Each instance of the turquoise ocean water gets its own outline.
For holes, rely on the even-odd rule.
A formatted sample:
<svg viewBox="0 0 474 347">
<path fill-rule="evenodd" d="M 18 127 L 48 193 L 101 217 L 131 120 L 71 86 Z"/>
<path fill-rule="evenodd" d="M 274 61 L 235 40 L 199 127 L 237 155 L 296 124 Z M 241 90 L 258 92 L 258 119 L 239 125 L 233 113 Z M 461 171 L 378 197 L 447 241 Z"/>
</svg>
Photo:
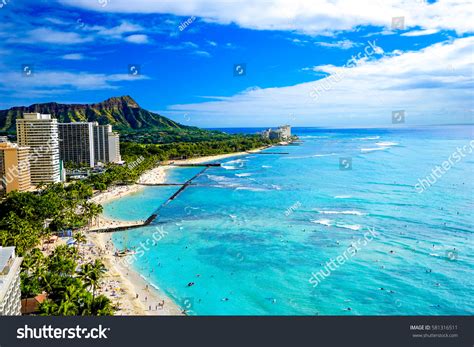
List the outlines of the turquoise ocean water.
<svg viewBox="0 0 474 347">
<path fill-rule="evenodd" d="M 293 131 L 304 141 L 298 146 L 274 147 L 264 152 L 289 152 L 271 155 L 251 154 L 223 160 L 223 167 L 209 169 L 171 203 L 160 209 L 158 219 L 152 226 L 116 233 L 112 237 L 117 247 L 150 248 L 132 264 L 151 283 L 158 286 L 191 314 L 204 315 L 434 315 L 473 314 L 474 229 L 473 188 L 474 154 L 467 154 L 423 193 L 418 193 L 414 186 L 460 147 L 467 146 L 474 135 L 472 125 L 403 129 L 362 129 L 340 130 L 301 128 Z M 123 220 L 146 219 L 179 187 L 149 187 L 141 192 L 105 205 L 105 215 Z M 341 255 L 368 231 L 371 227 L 378 235 L 335 269 L 315 287 L 309 279 L 329 261 Z M 198 170 L 178 168 L 169 173 L 168 182 L 179 183 L 195 174 Z M 148 242 L 157 228 L 162 228 L 166 235 L 152 246 Z M 352 162 L 351 170 L 341 170 L 340 157 Z"/>
</svg>

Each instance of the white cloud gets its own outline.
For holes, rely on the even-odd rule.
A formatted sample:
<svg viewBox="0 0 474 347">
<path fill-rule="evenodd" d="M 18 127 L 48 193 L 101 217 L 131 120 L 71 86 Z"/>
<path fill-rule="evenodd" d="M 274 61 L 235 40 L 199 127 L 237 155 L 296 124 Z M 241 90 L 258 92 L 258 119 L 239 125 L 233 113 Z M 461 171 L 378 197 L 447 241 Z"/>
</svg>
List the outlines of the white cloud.
<svg viewBox="0 0 474 347">
<path fill-rule="evenodd" d="M 206 51 L 201 50 L 197 50 L 192 53 L 195 55 L 197 55 L 203 57 L 211 57 L 211 54 Z"/>
<path fill-rule="evenodd" d="M 359 1 L 347 0 L 271 0 L 265 1 L 243 0 L 239 1 L 227 0 L 152 1 L 146 0 L 135 0 L 132 5 L 129 0 L 116 0 L 108 2 L 107 6 L 99 7 L 95 1 L 85 0 L 57 0 L 65 4 L 97 11 L 101 11 L 117 13 L 166 13 L 181 16 L 198 16 L 204 21 L 223 24 L 235 23 L 241 27 L 260 30 L 292 30 L 312 34 L 328 34 L 340 31 L 352 30 L 359 26 L 371 25 L 390 28 L 392 17 L 404 16 L 406 28 L 420 27 L 424 29 L 454 30 L 460 33 L 472 32 L 473 5 L 471 0 L 439 0 L 434 3 L 422 1 L 392 0 L 363 0 Z"/>
<path fill-rule="evenodd" d="M 135 35 L 131 35 L 124 38 L 128 42 L 139 44 L 144 44 L 149 43 L 149 40 L 147 35 L 139 34 L 133 34 Z"/>
<path fill-rule="evenodd" d="M 404 33 L 400 36 L 410 36 L 408 37 L 420 36 L 431 35 L 439 32 L 439 30 L 437 29 L 428 29 L 426 30 L 417 30 Z"/>
<path fill-rule="evenodd" d="M 232 119 L 234 126 L 244 126 L 250 124 L 265 126 L 290 121 L 289 115 L 294 114 L 293 124 L 321 126 L 376 126 L 391 125 L 391 110 L 405 109 L 407 113 L 407 124 L 450 123 L 466 121 L 466 110 L 473 108 L 473 74 L 472 48 L 474 44 L 474 36 L 449 42 L 435 44 L 417 52 L 399 52 L 385 56 L 378 60 L 362 60 L 354 67 L 326 65 L 313 67 L 317 71 L 332 75 L 316 81 L 278 88 L 251 89 L 229 97 L 221 97 L 201 103 L 172 105 L 168 109 L 168 115 L 187 113 L 194 119 L 206 124 L 217 126 L 221 125 L 224 119 Z M 319 95 L 314 90 L 320 90 Z"/>
<path fill-rule="evenodd" d="M 339 40 L 341 41 L 331 42 L 315 42 L 316 45 L 324 47 L 333 48 L 337 48 L 346 50 L 356 46 L 361 45 L 349 40 Z M 295 42 L 295 41 L 293 42 L 298 43 L 300 42 Z"/>
<path fill-rule="evenodd" d="M 24 95 L 34 95 L 39 96 L 46 95 L 63 94 L 77 90 L 94 90 L 115 89 L 119 88 L 118 82 L 133 81 L 148 79 L 148 77 L 143 75 L 134 76 L 127 74 L 111 74 L 111 75 L 81 72 L 51 71 L 41 71 L 33 70 L 33 75 L 29 77 L 25 77 L 21 73 L 13 72 L 0 73 L 0 89 L 9 92 L 20 92 Z"/>
<path fill-rule="evenodd" d="M 98 35 L 106 37 L 118 39 L 122 38 L 122 35 L 135 32 L 143 31 L 145 29 L 141 26 L 127 21 L 123 21 L 118 25 L 110 28 L 96 25 L 92 26 L 84 26 L 84 30 L 97 32 Z"/>
<path fill-rule="evenodd" d="M 64 23 L 68 23 L 63 21 L 60 28 L 42 27 L 31 29 L 27 28 L 10 27 L 8 35 L 0 32 L 0 37 L 5 36 L 7 42 L 23 43 L 30 44 L 40 44 L 71 45 L 92 42 L 98 40 L 122 40 L 133 43 L 140 44 L 144 44 L 149 43 L 148 36 L 140 33 L 146 30 L 142 26 L 126 21 L 121 21 L 117 26 L 108 27 L 97 25 L 88 25 L 80 18 L 75 22 L 70 22 L 69 26 L 81 30 L 73 31 L 62 31 L 65 27 Z M 47 21 L 59 24 L 59 22 L 51 18 Z"/>
<path fill-rule="evenodd" d="M 82 54 L 80 53 L 72 53 L 70 54 L 66 54 L 61 57 L 62 59 L 67 60 L 83 60 L 87 58 Z"/>
<path fill-rule="evenodd" d="M 188 41 L 187 42 L 183 42 L 178 44 L 168 45 L 167 45 L 162 48 L 169 50 L 177 50 L 192 49 L 196 49 L 200 46 L 192 42 Z"/>
<path fill-rule="evenodd" d="M 45 27 L 31 30 L 25 33 L 25 35 L 18 35 L 7 40 L 8 42 L 27 43 L 35 44 L 40 43 L 45 43 L 63 45 L 76 44 L 88 42 L 93 41 L 93 37 L 86 37 L 74 32 L 64 32 Z"/>
</svg>

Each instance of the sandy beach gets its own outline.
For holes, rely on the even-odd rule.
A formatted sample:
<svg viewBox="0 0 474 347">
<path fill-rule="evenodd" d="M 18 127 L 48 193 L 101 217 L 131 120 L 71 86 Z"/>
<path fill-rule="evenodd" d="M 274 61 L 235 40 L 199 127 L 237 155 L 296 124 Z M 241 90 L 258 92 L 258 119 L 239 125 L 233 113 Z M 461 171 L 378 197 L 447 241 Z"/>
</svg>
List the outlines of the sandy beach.
<svg viewBox="0 0 474 347">
<path fill-rule="evenodd" d="M 219 155 L 199 157 L 187 159 L 177 160 L 172 161 L 173 164 L 197 164 L 224 159 L 225 159 L 238 156 L 247 155 L 251 153 L 255 153 L 270 147 L 262 147 L 260 148 L 243 152 L 238 152 Z"/>
<path fill-rule="evenodd" d="M 111 240 L 112 233 L 87 233 L 88 244 L 92 244 L 92 247 L 84 246 L 82 252 L 85 261 L 92 261 L 97 258 L 101 259 L 108 270 L 104 277 L 100 293 L 109 297 L 118 308 L 115 315 L 182 315 L 182 309 L 157 288 L 153 287 L 136 272 L 132 269 L 130 264 L 122 257 L 115 256 L 115 248 Z"/>
<path fill-rule="evenodd" d="M 88 261 L 98 258 L 102 259 L 108 270 L 100 293 L 109 297 L 119 308 L 115 315 L 182 315 L 182 309 L 159 289 L 152 286 L 134 270 L 124 257 L 119 257 L 114 254 L 116 250 L 111 240 L 112 234 L 105 232 L 93 232 L 100 229 L 141 225 L 145 221 L 132 221 L 132 222 L 109 219 L 102 215 L 87 229 L 86 235 L 90 246 L 83 249 L 84 259 Z M 173 164 L 196 164 L 244 155 L 264 149 L 265 147 L 250 151 L 172 161 L 167 165 L 160 166 L 146 172 L 139 178 L 136 184 L 125 186 L 116 186 L 93 197 L 91 201 L 101 204 L 114 200 L 139 191 L 144 188 L 143 184 L 157 184 L 165 182 L 166 171 L 174 167 Z"/>
</svg>

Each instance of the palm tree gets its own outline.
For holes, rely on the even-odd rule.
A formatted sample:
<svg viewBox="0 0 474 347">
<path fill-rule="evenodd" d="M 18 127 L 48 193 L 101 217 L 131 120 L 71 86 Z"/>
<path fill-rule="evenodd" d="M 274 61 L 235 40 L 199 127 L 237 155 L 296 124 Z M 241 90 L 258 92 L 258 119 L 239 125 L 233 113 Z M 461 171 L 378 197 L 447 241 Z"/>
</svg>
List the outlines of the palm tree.
<svg viewBox="0 0 474 347">
<path fill-rule="evenodd" d="M 86 219 L 87 217 L 88 224 L 90 225 L 93 219 L 98 216 L 103 212 L 103 208 L 102 205 L 93 203 L 86 202 L 82 205 L 83 207 L 83 214 Z"/>
<path fill-rule="evenodd" d="M 114 308 L 111 303 L 110 299 L 103 295 L 100 295 L 93 299 L 91 304 L 90 313 L 93 315 L 101 316 L 106 315 L 113 315 L 114 311 Z"/>
<path fill-rule="evenodd" d="M 78 304 L 77 306 L 78 300 L 82 297 L 81 289 L 73 285 L 68 285 L 63 293 L 63 297 L 60 303 L 57 311 L 58 315 L 68 316 L 73 315 L 78 315 Z"/>
<path fill-rule="evenodd" d="M 97 259 L 92 263 L 88 263 L 84 265 L 79 273 L 79 278 L 81 278 L 86 286 L 92 289 L 93 300 L 95 297 L 95 293 L 99 286 L 100 280 L 102 279 L 103 275 L 107 270 L 105 266 L 101 260 Z"/>
<path fill-rule="evenodd" d="M 87 238 L 86 237 L 83 233 L 79 232 L 78 232 L 73 235 L 74 242 L 75 240 L 76 247 L 79 253 L 80 249 L 80 244 L 84 244 L 87 242 Z"/>
</svg>

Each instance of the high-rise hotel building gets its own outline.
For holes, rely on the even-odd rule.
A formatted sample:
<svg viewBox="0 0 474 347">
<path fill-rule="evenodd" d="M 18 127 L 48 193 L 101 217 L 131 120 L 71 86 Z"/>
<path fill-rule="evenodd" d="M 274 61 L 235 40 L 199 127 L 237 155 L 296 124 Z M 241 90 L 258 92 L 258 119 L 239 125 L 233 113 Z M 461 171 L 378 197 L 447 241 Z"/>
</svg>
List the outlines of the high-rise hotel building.
<svg viewBox="0 0 474 347">
<path fill-rule="evenodd" d="M 29 190 L 31 186 L 30 170 L 29 157 L 29 147 L 21 147 L 16 144 L 8 142 L 6 138 L 0 138 L 0 196 L 15 190 L 20 191 L 20 192 Z"/>
<path fill-rule="evenodd" d="M 20 268 L 23 258 L 15 256 L 15 247 L 4 247 L 0 246 L 0 316 L 8 316 L 21 315 L 21 303 L 20 280 Z"/>
<path fill-rule="evenodd" d="M 73 123 L 58 123 L 59 135 L 60 158 L 65 163 L 72 162 L 77 164 L 86 165 L 93 168 L 95 164 L 94 137 L 94 128 L 97 123 L 87 122 L 75 122 Z"/>
<path fill-rule="evenodd" d="M 119 135 L 112 131 L 112 125 L 98 125 L 97 122 L 94 126 L 94 154 L 96 162 L 108 163 L 109 162 L 121 162 L 119 139 Z"/>
<path fill-rule="evenodd" d="M 78 164 L 86 165 L 93 167 L 100 162 L 103 163 L 115 162 L 116 163 L 121 161 L 119 135 L 112 131 L 112 125 L 100 125 L 96 122 L 74 122 L 72 123 L 58 123 L 60 151 L 60 157 L 63 162 L 72 162 Z"/>
<path fill-rule="evenodd" d="M 17 141 L 19 146 L 24 147 L 30 147 L 30 151 L 29 155 L 31 180 L 32 184 L 47 183 L 53 183 L 60 182 L 61 178 L 61 166 L 59 148 L 58 124 L 56 119 L 51 118 L 51 114 L 29 113 L 24 113 L 22 119 L 17 119 L 16 123 L 17 131 Z"/>
</svg>

